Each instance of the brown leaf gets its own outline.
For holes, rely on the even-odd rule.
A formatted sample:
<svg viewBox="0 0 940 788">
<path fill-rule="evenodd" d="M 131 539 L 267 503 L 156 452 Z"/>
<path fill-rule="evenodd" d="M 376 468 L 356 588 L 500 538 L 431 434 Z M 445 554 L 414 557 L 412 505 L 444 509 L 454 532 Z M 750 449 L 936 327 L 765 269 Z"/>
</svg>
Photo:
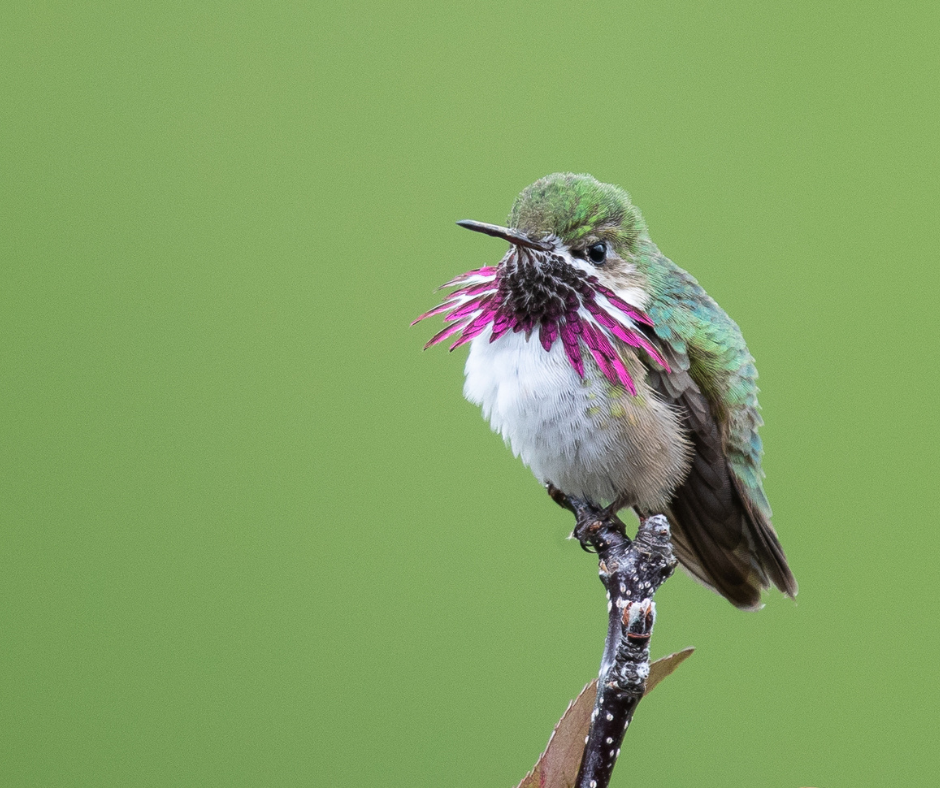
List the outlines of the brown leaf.
<svg viewBox="0 0 940 788">
<path fill-rule="evenodd" d="M 597 679 L 585 686 L 575 700 L 571 702 L 554 729 L 545 751 L 538 760 L 535 766 L 518 785 L 517 788 L 573 788 L 577 775 L 596 697 Z M 657 660 L 650 665 L 650 672 L 647 682 L 646 695 L 693 653 L 694 648 L 688 648 Z"/>
<path fill-rule="evenodd" d="M 651 663 L 649 675 L 646 682 L 646 688 L 644 696 L 649 694 L 662 680 L 675 671 L 678 666 L 690 656 L 694 651 L 694 647 L 690 647 L 663 657 Z"/>
<path fill-rule="evenodd" d="M 516 788 L 572 788 L 575 783 L 592 714 L 596 695 L 597 679 L 585 686 L 575 700 L 571 702 L 554 729 L 545 751 L 540 757 L 532 771 L 521 782 Z"/>
</svg>

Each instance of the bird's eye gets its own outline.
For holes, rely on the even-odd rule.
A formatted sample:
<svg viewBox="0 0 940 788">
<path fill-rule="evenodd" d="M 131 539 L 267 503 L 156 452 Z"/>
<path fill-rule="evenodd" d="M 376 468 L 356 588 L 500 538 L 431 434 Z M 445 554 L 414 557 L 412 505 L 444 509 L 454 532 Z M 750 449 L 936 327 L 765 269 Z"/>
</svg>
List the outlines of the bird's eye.
<svg viewBox="0 0 940 788">
<path fill-rule="evenodd" d="M 607 253 L 607 245 L 603 242 L 599 242 L 589 247 L 587 251 L 588 260 L 595 265 L 600 265 L 605 261 Z"/>
</svg>

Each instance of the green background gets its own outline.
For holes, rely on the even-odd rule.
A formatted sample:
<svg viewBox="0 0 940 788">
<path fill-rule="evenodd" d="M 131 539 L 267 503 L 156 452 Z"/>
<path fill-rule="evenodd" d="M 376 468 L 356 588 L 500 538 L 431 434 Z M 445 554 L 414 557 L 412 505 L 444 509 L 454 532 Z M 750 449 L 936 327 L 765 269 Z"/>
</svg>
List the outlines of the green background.
<svg viewBox="0 0 940 788">
<path fill-rule="evenodd" d="M 572 524 L 461 396 L 463 351 L 419 350 L 435 326 L 407 322 L 437 302 L 432 288 L 457 273 L 499 260 L 503 245 L 454 227 L 454 219 L 503 220 L 518 190 L 552 170 L 586 171 L 630 189 L 662 251 L 692 272 L 741 325 L 761 370 L 767 485 L 778 529 L 802 588 L 797 605 L 771 594 L 762 613 L 744 615 L 681 574 L 660 591 L 654 655 L 695 644 L 699 652 L 641 707 L 614 778 L 614 786 L 867 786 L 935 784 L 939 776 L 936 563 L 940 548 L 937 397 L 940 95 L 937 3 L 346 3 L 8 4 L 0 18 L 0 265 L 0 491 L 0 785 L 513 786 L 532 765 L 566 703 L 597 670 L 607 612 L 594 561 L 565 538 Z"/>
</svg>

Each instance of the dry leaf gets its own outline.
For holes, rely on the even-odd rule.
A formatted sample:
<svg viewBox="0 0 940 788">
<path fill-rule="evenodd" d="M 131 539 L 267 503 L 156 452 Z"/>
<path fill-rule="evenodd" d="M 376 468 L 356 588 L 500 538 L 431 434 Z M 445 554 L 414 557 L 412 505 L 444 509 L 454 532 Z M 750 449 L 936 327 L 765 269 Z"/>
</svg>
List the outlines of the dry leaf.
<svg viewBox="0 0 940 788">
<path fill-rule="evenodd" d="M 554 729 L 545 751 L 540 757 L 534 767 L 516 788 L 573 788 L 577 775 L 596 697 L 597 679 L 585 686 L 575 700 L 571 702 Z M 657 660 L 650 665 L 650 672 L 647 682 L 646 695 L 693 653 L 694 648 L 688 648 Z"/>
<path fill-rule="evenodd" d="M 585 687 L 575 700 L 571 702 L 554 729 L 545 751 L 540 757 L 532 770 L 516 788 L 573 788 L 576 779 L 595 701 L 597 683 L 595 679 Z"/>
<path fill-rule="evenodd" d="M 651 663 L 644 696 L 649 694 L 662 680 L 675 671 L 677 667 L 691 655 L 694 651 L 694 647 L 689 647 L 661 658 Z"/>
</svg>

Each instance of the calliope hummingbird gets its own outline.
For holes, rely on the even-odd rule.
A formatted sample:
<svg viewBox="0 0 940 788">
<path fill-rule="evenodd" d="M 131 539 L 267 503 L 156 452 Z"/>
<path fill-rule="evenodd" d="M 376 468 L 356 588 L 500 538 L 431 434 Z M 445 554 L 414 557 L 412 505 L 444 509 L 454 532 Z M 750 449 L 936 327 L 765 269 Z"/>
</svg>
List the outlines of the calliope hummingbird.
<svg viewBox="0 0 940 788">
<path fill-rule="evenodd" d="M 693 576 L 740 608 L 758 608 L 762 589 L 773 585 L 793 598 L 798 588 L 771 522 L 771 511 L 763 489 L 755 363 L 736 324 L 689 274 L 663 255 L 651 240 L 641 214 L 622 188 L 598 182 L 592 176 L 559 173 L 537 180 L 516 198 L 506 227 L 471 221 L 458 222 L 462 227 L 506 240 L 511 246 L 497 265 L 467 272 L 444 285 L 456 287 L 441 304 L 417 319 L 442 314 L 447 325 L 425 347 L 453 338 L 452 349 L 469 343 L 464 393 L 557 500 L 575 511 L 578 521 L 630 507 L 642 518 L 660 512 L 669 518 L 677 559 Z"/>
</svg>

